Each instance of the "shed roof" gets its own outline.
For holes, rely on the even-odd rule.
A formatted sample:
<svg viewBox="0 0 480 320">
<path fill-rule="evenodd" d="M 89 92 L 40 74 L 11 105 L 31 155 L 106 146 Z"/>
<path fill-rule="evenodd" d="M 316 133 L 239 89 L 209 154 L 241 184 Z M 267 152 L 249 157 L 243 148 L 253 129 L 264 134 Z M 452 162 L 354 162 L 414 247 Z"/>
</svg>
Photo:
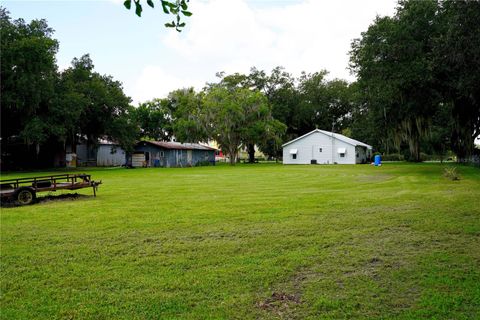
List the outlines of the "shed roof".
<svg viewBox="0 0 480 320">
<path fill-rule="evenodd" d="M 155 141 L 140 141 L 142 142 L 150 144 L 159 147 L 167 149 L 184 150 L 198 150 L 213 151 L 217 149 L 210 147 L 199 144 L 193 143 L 181 143 L 177 142 Z"/>
<path fill-rule="evenodd" d="M 304 138 L 314 133 L 321 133 L 331 137 L 333 136 L 334 138 L 354 146 L 361 146 L 366 147 L 371 150 L 372 146 L 369 145 L 354 139 L 350 138 L 338 133 L 333 133 L 328 131 L 317 129 L 316 129 L 312 131 L 295 139 L 288 142 L 282 145 L 282 147 L 284 147 L 294 142 Z"/>
</svg>

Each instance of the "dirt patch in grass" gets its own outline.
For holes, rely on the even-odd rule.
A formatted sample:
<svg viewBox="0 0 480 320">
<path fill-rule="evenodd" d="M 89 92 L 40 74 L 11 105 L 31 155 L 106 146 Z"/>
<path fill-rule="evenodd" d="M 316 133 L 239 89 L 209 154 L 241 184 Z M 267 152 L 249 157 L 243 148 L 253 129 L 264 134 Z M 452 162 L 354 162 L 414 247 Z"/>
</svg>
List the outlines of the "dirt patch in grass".
<svg viewBox="0 0 480 320">
<path fill-rule="evenodd" d="M 48 203 L 54 201 L 69 201 L 92 198 L 92 196 L 82 194 L 74 193 L 67 193 L 69 194 L 54 195 L 50 195 L 44 196 L 37 198 L 36 204 L 37 203 Z"/>
<path fill-rule="evenodd" d="M 308 283 L 322 275 L 307 268 L 301 268 L 287 281 L 279 286 L 269 297 L 256 303 L 256 306 L 266 312 L 275 317 L 282 319 L 294 319 L 301 318 L 299 313 L 303 303 L 302 296 L 303 290 L 307 282 Z"/>
<path fill-rule="evenodd" d="M 61 201 L 69 201 L 92 198 L 92 196 L 85 195 L 76 193 L 69 193 L 67 194 L 53 195 L 49 195 L 38 197 L 32 205 L 44 203 L 47 203 Z M 16 207 L 20 206 L 15 200 L 11 200 L 10 199 L 6 200 L 2 200 L 0 207 L 4 208 L 12 207 Z"/>
<path fill-rule="evenodd" d="M 296 305 L 301 304 L 300 294 L 290 294 L 283 292 L 273 292 L 271 296 L 263 301 L 257 302 L 257 307 L 261 309 L 272 313 L 277 315 L 281 317 L 285 316 L 287 318 L 292 318 L 286 315 L 290 314 L 295 309 Z"/>
</svg>

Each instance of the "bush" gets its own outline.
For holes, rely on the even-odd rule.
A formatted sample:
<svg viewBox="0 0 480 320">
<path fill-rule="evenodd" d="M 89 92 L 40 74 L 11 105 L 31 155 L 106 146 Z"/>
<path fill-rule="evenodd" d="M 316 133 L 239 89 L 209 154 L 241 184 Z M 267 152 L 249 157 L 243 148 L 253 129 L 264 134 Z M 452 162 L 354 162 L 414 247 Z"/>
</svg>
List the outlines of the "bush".
<svg viewBox="0 0 480 320">
<path fill-rule="evenodd" d="M 460 180 L 460 176 L 458 172 L 456 167 L 447 167 L 445 168 L 444 169 L 444 174 L 443 172 L 444 177 L 445 177 L 453 181 Z"/>
</svg>

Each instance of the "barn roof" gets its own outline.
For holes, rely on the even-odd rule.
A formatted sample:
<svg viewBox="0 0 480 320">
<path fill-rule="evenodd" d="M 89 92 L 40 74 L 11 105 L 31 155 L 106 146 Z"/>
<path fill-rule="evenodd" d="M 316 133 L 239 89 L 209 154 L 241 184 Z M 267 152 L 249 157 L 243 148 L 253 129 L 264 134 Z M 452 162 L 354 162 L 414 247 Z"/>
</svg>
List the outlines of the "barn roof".
<svg viewBox="0 0 480 320">
<path fill-rule="evenodd" d="M 217 149 L 210 147 L 199 144 L 193 143 L 181 143 L 177 142 L 155 141 L 141 141 L 144 143 L 167 149 L 184 150 L 198 150 L 213 151 Z"/>
<path fill-rule="evenodd" d="M 326 135 L 330 137 L 333 135 L 334 138 L 354 146 L 361 146 L 366 147 L 371 150 L 372 146 L 369 145 L 354 139 L 350 138 L 338 133 L 333 133 L 328 131 L 317 129 L 316 129 L 312 131 L 295 139 L 288 142 L 282 145 L 282 147 L 284 147 L 294 142 L 302 139 L 314 133 L 321 133 Z"/>
</svg>

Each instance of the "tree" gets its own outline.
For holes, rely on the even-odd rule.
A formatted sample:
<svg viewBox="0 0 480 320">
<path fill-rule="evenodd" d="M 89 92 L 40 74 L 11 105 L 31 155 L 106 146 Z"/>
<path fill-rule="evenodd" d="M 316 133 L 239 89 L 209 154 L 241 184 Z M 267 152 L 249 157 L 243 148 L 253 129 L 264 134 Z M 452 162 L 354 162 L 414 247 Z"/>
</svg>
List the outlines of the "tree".
<svg viewBox="0 0 480 320">
<path fill-rule="evenodd" d="M 433 61 L 437 85 L 442 96 L 443 104 L 452 106 L 450 116 L 452 121 L 450 141 L 452 149 L 457 155 L 459 159 L 466 159 L 471 155 L 474 149 L 474 139 L 480 135 L 480 22 L 480 1 L 442 1 L 439 10 L 438 23 L 441 35 L 435 38 Z"/>
<path fill-rule="evenodd" d="M 330 81 L 325 80 L 325 76 L 327 75 L 327 71 L 323 71 L 310 74 L 303 73 L 299 80 L 299 92 L 300 100 L 298 110 L 295 114 L 297 125 L 300 130 L 299 134 L 304 134 L 314 129 L 318 128 L 340 132 L 348 125 L 350 114 L 352 110 L 352 104 L 349 84 L 345 81 L 337 79 Z"/>
<path fill-rule="evenodd" d="M 286 127 L 284 124 L 274 118 L 272 114 L 272 104 L 268 96 L 272 97 L 278 83 L 277 79 L 270 78 L 262 71 L 252 68 L 250 74 L 246 75 L 238 73 L 227 75 L 223 72 L 217 73 L 217 77 L 220 78 L 220 82 L 215 84 L 209 84 L 209 88 L 222 87 L 226 88 L 230 91 L 235 91 L 238 89 L 244 89 L 256 92 L 263 93 L 267 103 L 266 108 L 262 109 L 265 114 L 259 114 L 257 110 L 246 110 L 246 117 L 252 118 L 245 121 L 253 125 L 245 126 L 245 131 L 243 135 L 243 145 L 246 149 L 248 154 L 248 160 L 251 164 L 255 162 L 255 144 L 269 156 L 277 156 Z M 277 72 L 281 72 L 282 69 L 276 67 Z M 263 118 L 263 121 L 257 121 L 258 117 Z"/>
<path fill-rule="evenodd" d="M 273 69 L 269 75 L 264 71 L 252 68 L 248 77 L 248 86 L 265 94 L 272 109 L 272 114 L 273 118 L 286 125 L 286 137 L 283 133 L 280 137 L 283 142 L 299 135 L 302 131 L 294 121 L 295 114 L 297 113 L 300 99 L 299 93 L 295 85 L 295 79 L 291 74 L 285 71 L 283 67 L 278 66 Z M 265 147 L 276 145 L 279 142 L 271 141 L 261 146 L 262 151 L 273 156 L 272 151 L 270 147 L 266 151 Z"/>
<path fill-rule="evenodd" d="M 196 93 L 193 88 L 186 88 L 171 92 L 168 97 L 168 101 L 172 114 L 173 130 L 176 140 L 183 142 L 197 143 L 200 142 L 207 142 L 209 138 L 207 128 L 202 120 L 203 104 L 203 100 L 204 92 Z"/>
<path fill-rule="evenodd" d="M 131 151 L 137 134 L 136 125 L 132 118 L 133 110 L 130 105 L 131 99 L 125 95 L 120 82 L 114 80 L 111 76 L 103 75 L 93 71 L 94 65 L 88 54 L 78 58 L 73 58 L 72 67 L 65 70 L 60 76 L 55 107 L 52 111 L 52 125 L 61 123 L 64 128 L 56 135 L 59 139 L 70 142 L 72 146 L 76 146 L 80 139 L 86 138 L 87 143 L 96 144 L 99 138 L 104 138 L 115 141 L 127 151 Z M 63 117 L 66 121 L 60 122 Z"/>
<path fill-rule="evenodd" d="M 375 147 L 376 150 L 382 152 L 390 153 L 390 147 L 393 143 L 391 138 L 384 133 L 388 131 L 382 111 L 381 113 L 382 108 L 373 108 L 369 105 L 373 102 L 367 99 L 367 95 L 365 93 L 365 89 L 360 86 L 357 81 L 349 85 L 352 102 L 352 108 L 350 122 L 348 127 L 351 132 L 351 137 L 364 142 Z"/>
<path fill-rule="evenodd" d="M 204 101 L 204 105 L 203 122 L 208 131 L 211 138 L 218 142 L 219 146 L 226 152 L 230 159 L 230 164 L 234 165 L 236 163 L 239 149 L 242 145 L 247 145 L 255 141 L 264 131 L 265 126 L 271 118 L 270 111 L 266 97 L 262 93 L 244 88 L 229 88 L 219 85 L 210 88 L 206 94 Z"/>
<path fill-rule="evenodd" d="M 5 9 L 0 7 L 1 53 L 1 103 L 2 107 L 1 130 L 2 144 L 10 138 L 19 137 L 29 145 L 35 145 L 38 153 L 40 145 L 49 139 L 49 128 L 47 124 L 50 102 L 54 95 L 54 90 L 57 68 L 55 62 L 55 55 L 58 49 L 58 42 L 52 38 L 53 30 L 49 28 L 45 20 L 33 20 L 27 24 L 23 19 L 13 20 L 9 17 L 9 13 Z"/>
<path fill-rule="evenodd" d="M 261 151 L 270 158 L 274 158 L 277 160 L 282 154 L 282 144 L 284 140 L 282 138 L 285 134 L 287 127 L 284 123 L 276 119 L 271 119 L 265 123 L 263 130 L 263 134 L 260 139 L 258 139 L 257 143 L 260 150 Z"/>
<path fill-rule="evenodd" d="M 447 154 L 451 145 L 451 134 L 454 126 L 452 116 L 452 104 L 440 103 L 435 113 L 432 118 L 432 122 L 430 128 L 430 132 L 427 138 L 424 142 L 424 147 L 428 154 L 434 154 L 440 157 L 440 160 L 443 161 Z"/>
<path fill-rule="evenodd" d="M 370 111 L 378 115 L 383 115 L 383 125 L 386 130 L 385 134 L 393 138 L 398 149 L 402 142 L 408 143 L 412 160 L 420 162 L 420 141 L 428 135 L 431 118 L 439 101 L 438 94 L 434 87 L 433 66 L 430 58 L 433 53 L 433 38 L 437 34 L 436 15 L 438 7 L 435 1 L 400 1 L 395 17 L 378 17 L 366 32 L 362 33 L 362 38 L 354 41 L 352 45 L 351 58 L 352 70 L 358 75 L 359 83 L 366 95 Z"/>
<path fill-rule="evenodd" d="M 52 38 L 53 30 L 49 28 L 45 20 L 34 20 L 27 24 L 23 19 L 11 20 L 6 10 L 2 8 L 0 12 L 1 36 L 1 97 L 2 113 L 1 117 L 2 163 L 6 154 L 19 165 L 30 166 L 52 166 L 55 155 L 60 155 L 68 143 L 74 148 L 79 140 L 85 138 L 92 143 L 96 143 L 99 138 L 105 138 L 116 141 L 127 151 L 131 150 L 136 136 L 136 128 L 130 117 L 131 112 L 130 99 L 123 92 L 121 84 L 110 76 L 99 74 L 93 71 L 93 63 L 88 55 L 72 60 L 72 67 L 60 73 L 57 70 L 55 55 L 58 49 L 58 42 Z M 31 161 L 34 153 L 36 161 Z"/>
<path fill-rule="evenodd" d="M 180 20 L 182 15 L 189 18 L 192 14 L 188 9 L 188 4 L 189 0 L 174 0 L 176 1 L 159 0 L 160 3 L 165 14 L 173 14 L 176 18 L 170 22 L 165 24 L 165 26 L 171 28 L 175 28 L 180 33 L 182 29 L 186 24 Z M 133 4 L 135 5 L 135 14 L 140 18 L 143 10 L 141 0 L 133 0 Z M 130 11 L 132 4 L 132 0 L 124 0 L 124 6 Z M 146 0 L 147 5 L 154 9 L 154 0 Z"/>
<path fill-rule="evenodd" d="M 153 100 L 142 103 L 133 111 L 133 117 L 138 125 L 140 130 L 140 137 L 144 139 L 151 139 L 159 141 L 167 141 L 171 139 L 173 131 L 172 125 L 172 117 L 168 99 L 153 99 Z"/>
</svg>

